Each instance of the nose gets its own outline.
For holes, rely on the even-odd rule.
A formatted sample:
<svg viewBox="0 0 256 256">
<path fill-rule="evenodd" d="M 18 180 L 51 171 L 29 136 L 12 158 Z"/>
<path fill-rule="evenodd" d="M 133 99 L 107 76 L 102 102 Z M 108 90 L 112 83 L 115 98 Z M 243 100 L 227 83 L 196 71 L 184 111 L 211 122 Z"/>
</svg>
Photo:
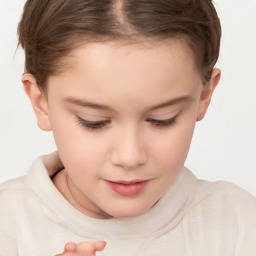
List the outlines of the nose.
<svg viewBox="0 0 256 256">
<path fill-rule="evenodd" d="M 111 159 L 113 164 L 127 170 L 132 170 L 137 168 L 140 166 L 144 165 L 147 161 L 147 156 L 146 147 L 144 143 L 143 144 L 143 139 L 139 131 L 133 128 L 128 128 L 120 132 L 120 135 L 115 138 L 116 141 L 114 150 L 113 150 Z"/>
</svg>

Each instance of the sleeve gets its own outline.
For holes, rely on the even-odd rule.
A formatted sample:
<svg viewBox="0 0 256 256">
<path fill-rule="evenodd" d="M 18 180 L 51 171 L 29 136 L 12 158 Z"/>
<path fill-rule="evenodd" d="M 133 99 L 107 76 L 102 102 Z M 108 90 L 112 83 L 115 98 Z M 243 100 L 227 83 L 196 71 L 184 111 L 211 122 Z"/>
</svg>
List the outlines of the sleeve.
<svg viewBox="0 0 256 256">
<path fill-rule="evenodd" d="M 236 248 L 235 252 L 235 256 L 256 256 L 256 198 L 255 198 L 251 195 L 245 191 L 243 191 L 242 196 L 239 201 L 238 208 L 238 213 L 237 217 L 238 225 L 238 234 Z"/>
<path fill-rule="evenodd" d="M 13 211 L 12 204 L 12 200 L 9 200 L 8 193 L 7 191 L 1 191 L 0 189 L 0 256 L 16 256 L 18 255 L 15 242 L 15 230 L 13 218 L 15 214 L 19 214 L 18 213 Z"/>
<path fill-rule="evenodd" d="M 2 224 L 1 226 L 0 237 L 0 256 L 18 256 L 18 255 L 17 251 L 16 246 L 13 240 L 7 233 L 3 232 L 2 228 Z"/>
</svg>

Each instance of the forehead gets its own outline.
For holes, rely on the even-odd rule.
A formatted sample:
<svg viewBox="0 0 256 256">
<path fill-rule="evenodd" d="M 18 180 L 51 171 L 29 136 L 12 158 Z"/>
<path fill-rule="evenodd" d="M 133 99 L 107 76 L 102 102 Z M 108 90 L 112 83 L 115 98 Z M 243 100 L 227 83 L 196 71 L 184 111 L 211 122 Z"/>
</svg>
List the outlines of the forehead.
<svg viewBox="0 0 256 256">
<path fill-rule="evenodd" d="M 101 74 L 113 72 L 117 71 L 126 70 L 126 74 L 135 70 L 140 71 L 142 75 L 150 74 L 145 71 L 154 70 L 158 72 L 162 69 L 161 75 L 168 69 L 167 74 L 172 72 L 178 74 L 179 69 L 183 69 L 183 71 L 193 70 L 196 71 L 194 56 L 191 50 L 187 46 L 184 41 L 172 39 L 174 40 L 156 41 L 151 41 L 136 43 L 115 42 L 93 43 L 86 43 L 70 52 L 64 61 L 68 67 L 63 72 L 72 72 L 81 71 L 93 74 L 93 71 L 103 71 Z"/>
<path fill-rule="evenodd" d="M 200 76 L 198 71 L 196 70 L 193 55 L 183 42 L 177 40 L 167 41 L 169 42 L 147 42 L 131 44 L 122 44 L 117 42 L 101 43 L 87 43 L 73 50 L 65 60 L 67 65 L 63 73 L 58 76 L 49 78 L 49 85 L 57 87 L 59 83 L 59 94 L 68 93 L 75 97 L 81 95 L 94 97 L 95 96 L 99 99 L 118 97 L 126 97 L 138 101 L 141 96 L 148 97 L 152 99 L 167 92 L 178 93 L 173 96 L 180 96 L 179 93 L 184 94 L 189 94 L 194 86 L 200 84 Z"/>
<path fill-rule="evenodd" d="M 120 61 L 123 57 L 126 58 L 130 56 L 141 55 L 146 55 L 150 54 L 151 58 L 160 59 L 158 60 L 164 61 L 163 56 L 174 58 L 178 56 L 184 58 L 185 57 L 194 63 L 194 55 L 192 51 L 188 46 L 185 40 L 180 39 L 171 39 L 159 41 L 152 39 L 150 39 L 147 41 L 138 40 L 134 39 L 134 41 L 130 40 L 131 41 L 116 41 L 94 42 L 90 42 L 82 44 L 79 44 L 79 46 L 74 48 L 65 58 L 66 63 L 70 63 L 75 68 L 75 64 L 79 64 L 79 60 L 85 61 L 86 59 L 90 61 L 93 60 L 101 64 L 100 60 L 104 59 L 107 61 L 111 56 L 111 59 L 116 58 Z M 153 54 L 155 52 L 158 54 Z"/>
</svg>

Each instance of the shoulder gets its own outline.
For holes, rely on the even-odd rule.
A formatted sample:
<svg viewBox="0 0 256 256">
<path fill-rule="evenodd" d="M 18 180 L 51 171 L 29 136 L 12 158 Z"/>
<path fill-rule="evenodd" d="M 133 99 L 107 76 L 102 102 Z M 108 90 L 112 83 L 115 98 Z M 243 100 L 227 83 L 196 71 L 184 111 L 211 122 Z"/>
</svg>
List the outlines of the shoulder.
<svg viewBox="0 0 256 256">
<path fill-rule="evenodd" d="M 242 188 L 230 182 L 226 181 L 217 181 L 213 182 L 200 179 L 196 179 L 195 175 L 189 191 L 185 206 L 185 215 L 200 216 L 200 219 L 204 218 L 208 215 L 210 219 L 218 216 L 223 219 L 224 216 L 230 217 L 237 220 L 238 218 L 241 219 L 244 217 L 248 217 L 244 222 L 249 219 L 256 221 L 256 198 L 248 192 Z M 188 173 L 192 173 L 188 169 L 187 170 Z"/>
<path fill-rule="evenodd" d="M 1 206 L 0 219 L 2 219 L 6 218 L 10 219 L 12 215 L 18 212 L 20 212 L 20 208 L 25 206 L 27 203 L 35 198 L 35 195 L 33 191 L 27 181 L 27 176 L 24 176 L 6 181 L 1 184 L 0 185 L 0 208 Z"/>
<path fill-rule="evenodd" d="M 8 237 L 15 237 L 16 229 L 20 222 L 20 217 L 22 214 L 21 208 L 24 208 L 24 199 L 28 200 L 28 198 L 32 196 L 31 190 L 29 188 L 26 181 L 26 176 L 17 178 L 3 182 L 0 186 L 0 222 L 1 230 L 0 235 L 1 239 Z"/>
<path fill-rule="evenodd" d="M 248 192 L 240 187 L 230 182 L 224 181 L 210 182 L 202 180 L 197 180 L 193 190 L 193 197 L 196 199 L 202 201 L 200 200 L 210 201 L 222 204 L 224 203 L 229 205 L 236 204 L 236 206 L 244 206 L 251 207 L 256 209 L 256 198 Z"/>
<path fill-rule="evenodd" d="M 223 214 L 236 215 L 237 217 L 245 215 L 248 217 L 249 214 L 256 221 L 256 198 L 247 191 L 232 183 L 225 181 L 210 182 L 202 180 L 197 180 L 191 192 L 189 202 L 190 208 L 194 208 L 199 207 L 203 208 L 206 212 L 211 211 L 216 213 L 218 212 Z"/>
<path fill-rule="evenodd" d="M 24 187 L 24 185 L 26 182 L 26 177 L 28 176 L 21 176 L 23 177 L 19 177 L 7 180 L 1 183 L 0 184 L 0 192 L 4 191 L 6 189 L 10 189 L 18 187 L 16 186 L 20 187 Z"/>
<path fill-rule="evenodd" d="M 50 174 L 45 166 L 44 159 L 48 159 L 47 164 L 53 162 L 52 157 L 53 159 L 53 154 L 45 156 L 41 156 L 35 159 L 30 168 L 27 175 L 20 177 L 8 180 L 0 184 L 0 204 L 3 200 L 5 201 L 12 198 L 19 198 L 24 197 L 24 199 L 29 198 L 29 195 L 33 196 L 38 195 L 39 191 L 43 188 L 47 189 L 51 185 L 50 178 Z"/>
<path fill-rule="evenodd" d="M 219 204 L 219 208 L 228 213 L 235 215 L 238 222 L 239 229 L 243 226 L 248 226 L 251 230 L 252 226 L 256 229 L 256 198 L 248 192 L 242 188 L 232 183 L 223 181 L 219 181 L 214 183 L 213 184 L 212 193 L 208 196 L 217 202 L 218 199 Z M 255 234 L 256 236 L 256 231 Z"/>
<path fill-rule="evenodd" d="M 210 182 L 202 180 L 197 180 L 190 194 L 186 207 L 186 213 L 183 220 L 183 226 L 187 233 L 197 237 L 193 244 L 193 246 L 199 250 L 199 248 L 212 248 L 213 251 L 217 248 L 228 254 L 225 255 L 234 255 L 234 251 L 238 255 L 252 255 L 250 251 L 256 249 L 255 241 L 256 233 L 256 199 L 248 192 L 234 184 L 224 181 Z M 242 254 L 246 251 L 248 254 Z"/>
<path fill-rule="evenodd" d="M 8 180 L 0 184 L 0 205 L 1 209 L 0 214 L 0 219 L 6 218 L 10 219 L 15 216 L 16 221 L 24 213 L 25 216 L 28 211 L 32 211 L 35 206 L 38 208 L 38 204 L 41 204 L 41 200 L 38 196 L 38 190 L 37 186 L 34 182 L 35 178 L 42 181 L 44 176 L 48 175 L 44 173 L 44 169 L 40 166 L 42 165 L 40 159 L 37 159 L 32 165 L 27 175 Z M 41 185 L 44 186 L 45 184 Z M 16 214 L 19 213 L 19 215 Z"/>
<path fill-rule="evenodd" d="M 15 194 L 19 194 L 23 192 L 28 191 L 30 190 L 28 185 L 27 182 L 27 176 L 23 176 L 23 177 L 16 178 L 9 180 L 6 181 L 0 184 L 0 200 L 2 200 L 6 197 L 9 197 Z"/>
</svg>

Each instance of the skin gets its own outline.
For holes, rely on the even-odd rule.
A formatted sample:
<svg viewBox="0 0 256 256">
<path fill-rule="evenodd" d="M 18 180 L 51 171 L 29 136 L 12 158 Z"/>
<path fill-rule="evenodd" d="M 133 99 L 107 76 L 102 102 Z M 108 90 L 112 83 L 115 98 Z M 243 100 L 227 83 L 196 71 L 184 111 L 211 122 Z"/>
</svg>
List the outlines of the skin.
<svg viewBox="0 0 256 256">
<path fill-rule="evenodd" d="M 30 99 L 36 115 L 38 124 L 41 129 L 47 131 L 53 131 L 59 155 L 65 167 L 53 180 L 55 185 L 63 195 L 77 210 L 91 217 L 104 219 L 116 217 L 120 218 L 135 217 L 144 213 L 154 206 L 175 181 L 183 166 L 188 153 L 195 125 L 199 121 L 204 117 L 208 107 L 213 93 L 220 79 L 220 69 L 214 69 L 210 81 L 203 86 L 200 74 L 195 67 L 193 55 L 182 43 L 177 40 L 167 42 L 141 43 L 130 45 L 123 45 L 116 43 L 94 43 L 86 44 L 72 51 L 65 61 L 68 65 L 65 71 L 58 75 L 49 77 L 47 95 L 38 89 L 35 78 L 30 74 L 24 74 L 22 80 L 26 92 Z M 146 187 L 137 196 L 123 196 L 116 193 L 107 186 L 106 180 L 113 181 L 124 180 L 129 181 L 134 179 L 148 180 Z M 92 130 L 81 125 L 80 119 L 92 121 L 105 121 L 106 126 L 99 130 Z M 157 126 L 154 120 L 165 120 L 177 117 L 175 122 L 169 126 Z M 63 255 L 94 255 L 95 250 L 82 254 L 66 249 Z M 88 102 L 106 107 L 88 106 Z M 172 104 L 162 104 L 172 100 Z"/>
<path fill-rule="evenodd" d="M 90 242 L 84 242 L 77 244 L 73 242 L 68 242 L 65 246 L 64 252 L 55 256 L 95 256 L 97 251 L 101 251 L 105 248 L 106 244 L 106 242 L 102 241 L 96 241 L 98 242 L 94 242 L 88 243 Z"/>
</svg>

